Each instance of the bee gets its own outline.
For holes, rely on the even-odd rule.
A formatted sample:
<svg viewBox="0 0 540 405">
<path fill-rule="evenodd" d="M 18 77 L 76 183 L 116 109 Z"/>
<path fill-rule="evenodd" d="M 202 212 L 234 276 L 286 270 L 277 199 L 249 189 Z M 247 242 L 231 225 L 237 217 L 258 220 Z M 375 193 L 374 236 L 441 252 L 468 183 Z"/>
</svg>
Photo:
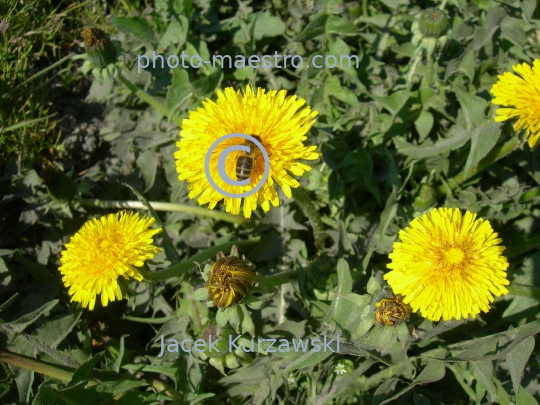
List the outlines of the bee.
<svg viewBox="0 0 540 405">
<path fill-rule="evenodd" d="M 255 143 L 247 139 L 245 145 L 250 148 L 250 152 L 238 157 L 236 163 L 236 176 L 238 181 L 246 180 L 250 178 L 251 174 L 257 158 L 261 155 L 261 151 Z M 250 135 L 254 138 L 261 142 L 260 136 L 255 135 Z"/>
<path fill-rule="evenodd" d="M 216 262 L 212 266 L 209 277 L 205 285 L 208 291 L 208 301 L 213 301 L 213 304 L 218 307 L 223 311 L 228 307 L 239 303 L 245 296 L 249 287 L 253 285 L 255 274 L 249 269 L 245 262 L 237 257 L 232 256 L 225 258 L 221 258 Z"/>
<path fill-rule="evenodd" d="M 387 326 L 397 326 L 410 316 L 411 312 L 411 308 L 409 304 L 405 304 L 401 295 L 397 294 L 396 296 L 392 295 L 375 303 L 375 311 L 374 311 L 376 323 L 378 327 Z"/>
</svg>

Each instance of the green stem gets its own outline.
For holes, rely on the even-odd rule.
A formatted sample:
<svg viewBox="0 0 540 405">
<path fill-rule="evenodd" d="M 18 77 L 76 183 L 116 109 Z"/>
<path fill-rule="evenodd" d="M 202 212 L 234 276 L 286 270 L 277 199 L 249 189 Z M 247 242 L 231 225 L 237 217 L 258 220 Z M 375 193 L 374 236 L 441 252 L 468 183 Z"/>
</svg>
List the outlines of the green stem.
<svg viewBox="0 0 540 405">
<path fill-rule="evenodd" d="M 158 110 L 168 117 L 180 127 L 182 126 L 182 119 L 173 113 L 169 111 L 169 109 L 164 106 L 153 97 L 139 88 L 133 83 L 126 78 L 119 72 L 117 78 L 132 92 L 145 102 Z"/>
<path fill-rule="evenodd" d="M 154 210 L 159 211 L 180 212 L 184 212 L 192 214 L 214 218 L 216 219 L 249 227 L 254 226 L 253 221 L 227 213 L 216 211 L 201 207 L 194 207 L 189 205 L 174 203 L 158 202 L 152 201 L 154 202 L 149 202 Z M 141 201 L 124 201 L 79 199 L 82 206 L 96 208 L 114 208 L 147 209 Z"/>
<path fill-rule="evenodd" d="M 297 271 L 295 270 L 290 270 L 288 271 L 287 271 L 276 274 L 271 275 L 266 277 L 266 281 L 269 285 L 274 287 L 277 286 L 291 282 L 297 280 Z"/>
<path fill-rule="evenodd" d="M 162 324 L 166 322 L 171 319 L 175 319 L 177 317 L 175 316 L 170 316 L 158 318 L 146 318 L 142 317 L 124 316 L 123 319 L 134 322 L 146 323 L 151 324 Z"/>
<path fill-rule="evenodd" d="M 324 225 L 320 218 L 320 214 L 304 191 L 299 188 L 292 188 L 292 195 L 300 208 L 304 214 L 309 220 L 313 230 L 315 244 L 318 249 L 324 248 L 326 236 L 324 229 Z"/>
<path fill-rule="evenodd" d="M 231 249 L 234 244 L 241 250 L 248 249 L 259 243 L 260 239 L 258 238 L 253 238 L 252 240 L 244 241 L 231 242 L 209 248 L 183 261 L 172 266 L 165 270 L 159 271 L 152 274 L 149 279 L 153 281 L 164 281 L 171 278 L 179 276 L 187 272 L 197 269 L 197 265 L 193 262 L 201 263 L 213 258 L 215 259 L 216 254 L 221 251 L 227 251 Z"/>
<path fill-rule="evenodd" d="M 72 380 L 73 373 L 35 360 L 12 353 L 9 353 L 4 351 L 0 351 L 0 361 L 25 369 L 33 371 L 63 382 L 68 382 Z"/>
</svg>

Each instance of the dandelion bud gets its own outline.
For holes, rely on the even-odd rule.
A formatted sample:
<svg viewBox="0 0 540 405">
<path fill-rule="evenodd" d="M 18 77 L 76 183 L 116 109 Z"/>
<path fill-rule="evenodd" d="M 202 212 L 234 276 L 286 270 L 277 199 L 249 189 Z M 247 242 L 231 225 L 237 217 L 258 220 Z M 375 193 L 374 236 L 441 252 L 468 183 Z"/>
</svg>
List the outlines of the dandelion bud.
<svg viewBox="0 0 540 405">
<path fill-rule="evenodd" d="M 239 303 L 245 296 L 250 286 L 254 285 L 254 280 L 255 274 L 249 268 L 245 261 L 234 255 L 229 257 L 221 257 L 213 264 L 207 281 L 205 286 L 208 291 L 208 301 L 213 301 L 213 304 L 218 307 L 223 311 L 228 307 Z"/>
<path fill-rule="evenodd" d="M 437 8 L 430 8 L 425 10 L 420 14 L 419 23 L 419 28 L 424 36 L 433 38 L 437 38 L 446 33 L 448 29 L 448 18 L 445 13 L 441 10 Z"/>
<path fill-rule="evenodd" d="M 85 47 L 89 60 L 94 67 L 102 69 L 108 66 L 108 65 L 117 61 L 117 54 L 115 49 L 107 34 L 103 31 L 95 28 L 86 28 L 83 32 L 85 39 Z"/>
<path fill-rule="evenodd" d="M 399 294 L 395 295 L 386 290 L 382 290 L 380 293 L 375 295 L 373 299 L 373 310 L 377 326 L 381 327 L 384 326 L 397 326 L 410 316 L 411 312 L 411 306 L 403 302 L 404 297 Z"/>
</svg>

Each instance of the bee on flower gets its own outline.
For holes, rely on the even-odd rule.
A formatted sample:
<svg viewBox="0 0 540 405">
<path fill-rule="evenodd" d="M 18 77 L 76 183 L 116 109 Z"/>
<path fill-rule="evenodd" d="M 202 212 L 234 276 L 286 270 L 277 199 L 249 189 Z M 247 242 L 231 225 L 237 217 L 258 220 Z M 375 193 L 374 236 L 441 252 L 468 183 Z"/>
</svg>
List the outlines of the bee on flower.
<svg viewBox="0 0 540 405">
<path fill-rule="evenodd" d="M 179 180 L 188 182 L 189 198 L 196 198 L 200 205 L 208 204 L 208 209 L 213 209 L 223 199 L 227 212 L 239 215 L 243 199 L 243 215 L 249 219 L 259 203 L 264 211 L 269 211 L 271 205 L 276 207 L 280 204 L 276 187 L 280 187 L 288 198 L 292 198 L 291 189 L 301 185 L 292 175 L 299 176 L 312 168 L 299 160 L 317 160 L 320 155 L 315 146 L 308 146 L 304 144 L 318 112 L 305 105 L 306 101 L 294 95 L 286 97 L 286 90 L 273 90 L 267 92 L 260 87 L 255 94 L 251 86 L 247 86 L 244 91 L 236 91 L 230 87 L 218 92 L 216 102 L 206 99 L 203 103 L 203 107 L 189 113 L 189 118 L 183 120 L 179 140 L 176 145 L 180 149 L 174 153 Z M 219 158 L 227 148 L 239 145 L 248 146 L 250 151 L 235 150 L 227 154 L 224 164 L 226 175 L 233 181 L 247 181 L 246 185 L 236 186 L 226 182 L 222 177 L 218 166 Z M 245 134 L 258 141 L 267 153 L 269 162 L 263 157 L 260 148 L 251 141 L 238 137 L 226 139 L 214 148 L 206 168 L 206 155 L 214 143 L 223 137 L 232 134 Z M 251 194 L 249 192 L 259 186 L 267 175 L 261 187 Z M 233 197 L 243 193 L 250 194 L 244 197 Z M 212 186 L 209 176 L 219 189 Z"/>
</svg>

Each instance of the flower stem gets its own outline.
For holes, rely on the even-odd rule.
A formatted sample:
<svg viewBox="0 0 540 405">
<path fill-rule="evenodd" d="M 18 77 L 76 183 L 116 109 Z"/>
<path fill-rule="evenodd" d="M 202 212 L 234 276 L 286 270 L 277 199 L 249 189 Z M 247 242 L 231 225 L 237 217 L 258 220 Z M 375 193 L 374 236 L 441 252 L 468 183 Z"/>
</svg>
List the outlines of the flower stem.
<svg viewBox="0 0 540 405">
<path fill-rule="evenodd" d="M 48 365 L 30 358 L 24 357 L 13 353 L 9 353 L 4 351 L 0 351 L 0 361 L 9 364 L 11 364 L 17 367 L 33 371 L 63 382 L 67 382 L 71 381 L 73 375 L 72 372 L 67 371 L 54 366 Z"/>
<path fill-rule="evenodd" d="M 214 218 L 218 220 L 222 220 L 227 222 L 234 223 L 248 227 L 252 227 L 254 225 L 252 221 L 232 214 L 216 211 L 201 207 L 196 207 L 184 204 L 160 202 L 149 202 L 154 210 L 159 211 L 182 212 Z M 96 199 L 92 200 L 86 199 L 79 199 L 82 206 L 96 208 L 120 208 L 143 209 L 147 208 L 139 201 L 128 201 L 100 200 Z"/>
<path fill-rule="evenodd" d="M 266 281 L 269 285 L 274 287 L 294 281 L 297 279 L 297 271 L 295 270 L 288 270 L 290 271 L 285 271 L 280 273 L 274 274 L 266 277 Z"/>
<path fill-rule="evenodd" d="M 127 88 L 141 99 L 164 114 L 164 115 L 168 117 L 180 127 L 181 127 L 182 123 L 182 119 L 170 111 L 153 97 L 139 88 L 125 77 L 119 72 L 117 76 L 118 80 L 124 84 Z"/>
<path fill-rule="evenodd" d="M 140 317 L 128 316 L 124 316 L 123 319 L 126 320 L 134 322 L 146 323 L 151 324 L 161 324 L 165 323 L 169 320 L 172 319 L 176 319 L 176 315 L 173 315 L 164 317 L 156 318 L 148 318 Z"/>
<path fill-rule="evenodd" d="M 153 281 L 164 281 L 171 278 L 179 276 L 189 271 L 196 269 L 197 265 L 193 262 L 201 263 L 210 259 L 215 258 L 216 254 L 221 251 L 226 251 L 231 249 L 234 244 L 240 249 L 247 249 L 259 243 L 260 239 L 258 238 L 254 238 L 248 241 L 241 241 L 231 242 L 209 248 L 195 255 L 172 266 L 165 270 L 159 271 L 152 274 L 149 279 Z"/>
</svg>

